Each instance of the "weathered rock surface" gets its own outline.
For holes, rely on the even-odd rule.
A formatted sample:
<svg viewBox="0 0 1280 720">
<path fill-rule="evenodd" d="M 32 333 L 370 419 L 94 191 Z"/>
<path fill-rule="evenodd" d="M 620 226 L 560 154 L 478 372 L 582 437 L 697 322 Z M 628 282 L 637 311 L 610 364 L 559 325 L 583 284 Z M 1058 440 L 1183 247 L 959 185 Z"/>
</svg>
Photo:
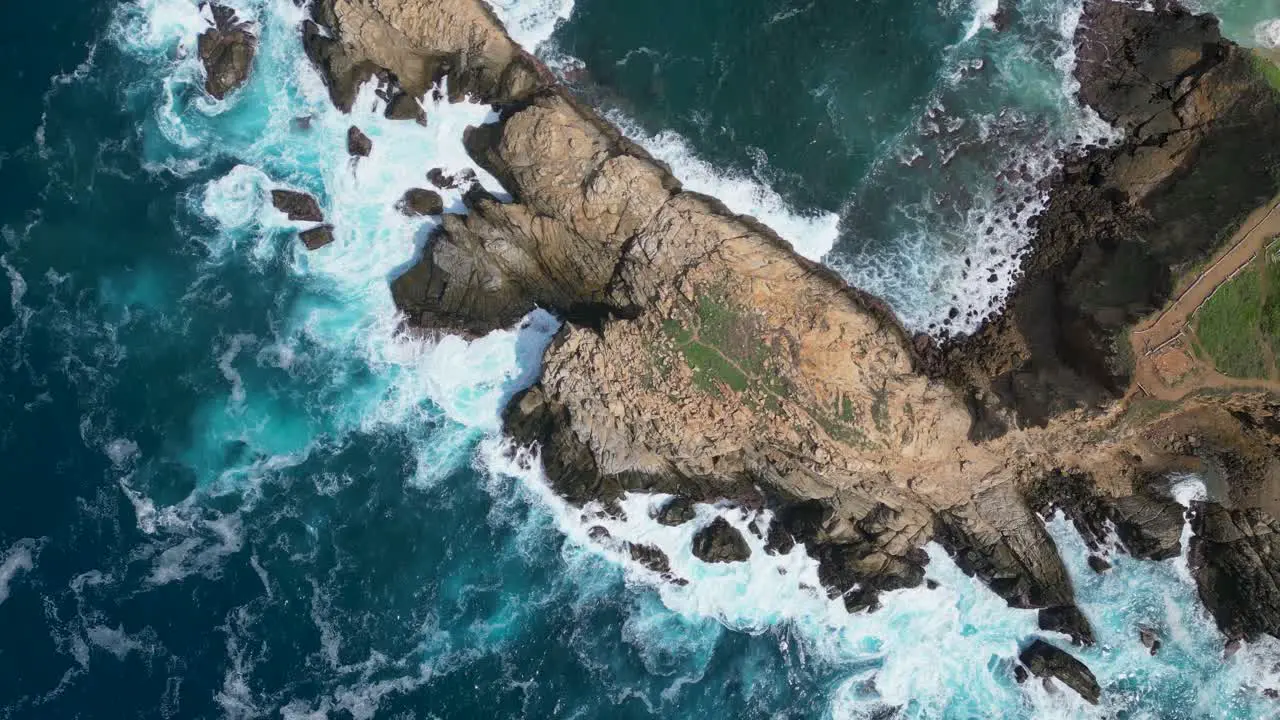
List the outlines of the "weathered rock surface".
<svg viewBox="0 0 1280 720">
<path fill-rule="evenodd" d="M 443 213 L 444 207 L 443 200 L 437 192 L 421 188 L 413 188 L 406 191 L 398 203 L 397 208 L 404 214 L 410 216 L 439 215 Z"/>
<path fill-rule="evenodd" d="M 692 551 L 694 556 L 705 562 L 720 563 L 741 562 L 750 558 L 750 549 L 739 531 L 722 518 L 718 517 L 694 534 Z"/>
<path fill-rule="evenodd" d="M 983 389 L 981 406 L 1015 426 L 1041 425 L 1074 408 L 1096 409 L 1119 397 L 1130 383 L 1127 329 L 1166 302 L 1175 278 L 1216 249 L 1237 222 L 1277 193 L 1277 179 L 1272 169 L 1280 162 L 1280 112 L 1274 91 L 1256 69 L 1250 52 L 1222 39 L 1215 18 L 1190 14 L 1166 0 L 1155 0 L 1155 11 L 1144 11 L 1130 3 L 1087 1 L 1076 37 L 1079 98 L 1125 134 L 1119 141 L 1068 160 L 1060 176 L 1051 183 L 1049 206 L 1039 219 L 1035 247 L 1022 263 L 1023 274 L 1003 313 L 970 337 L 956 342 L 940 354 L 938 369 Z"/>
<path fill-rule="evenodd" d="M 372 140 L 362 131 L 354 125 L 348 128 L 347 139 L 347 148 L 348 152 L 351 156 L 356 158 L 367 157 L 372 151 Z"/>
<path fill-rule="evenodd" d="M 323 213 L 314 197 L 306 193 L 283 189 L 272 189 L 271 196 L 273 206 L 278 210 L 286 214 L 289 220 L 294 221 L 321 222 L 324 218 Z"/>
<path fill-rule="evenodd" d="M 248 79 L 257 45 L 257 38 L 250 31 L 250 24 L 241 22 L 232 8 L 221 4 L 206 4 L 213 18 L 213 26 L 198 36 L 197 51 L 206 72 L 205 89 L 208 94 L 217 99 L 223 99 L 227 94 L 240 87 Z"/>
<path fill-rule="evenodd" d="M 1238 464 L 1256 474 L 1276 467 L 1254 438 L 1247 447 L 1221 440 L 1188 452 L 1163 431 L 1211 422 L 1268 431 L 1265 420 L 1219 400 L 1198 399 L 1158 422 L 1066 411 L 1101 408 L 1128 383 L 1114 343 L 1122 329 L 1164 300 L 1172 276 L 1215 243 L 1194 229 L 1226 225 L 1235 205 L 1256 206 L 1255 171 L 1242 181 L 1224 176 L 1250 143 L 1269 148 L 1275 102 L 1238 49 L 1217 37 L 1215 25 L 1162 5 L 1149 14 L 1115 3 L 1090 2 L 1078 40 L 1083 98 L 1127 133 L 1122 143 L 1074 158 L 1059 179 L 1009 312 L 971 339 L 940 349 L 908 338 L 886 307 L 805 258 L 754 219 L 735 215 L 713 198 L 684 190 L 666 167 L 553 83 L 535 59 L 515 47 L 480 0 L 318 0 L 305 40 L 338 105 L 348 107 L 356 83 L 369 76 L 413 97 L 447 73 L 449 94 L 469 93 L 500 106 L 500 121 L 468 130 L 464 142 L 473 160 L 499 180 L 515 201 L 505 205 L 475 184 L 464 195 L 468 215 L 444 215 L 421 260 L 392 284 L 393 299 L 415 325 L 473 335 L 512 325 L 534 308 L 550 309 L 566 322 L 545 353 L 541 381 L 513 398 L 504 413 L 505 429 L 519 443 L 538 445 L 550 485 L 571 503 L 612 502 L 629 490 L 669 493 L 693 502 L 724 500 L 775 511 L 765 550 L 786 553 L 801 543 L 819 562 L 819 579 L 852 610 L 875 608 L 877 592 L 921 584 L 932 538 L 1015 607 L 1046 608 L 1045 623 L 1088 643 L 1093 634 L 1076 607 L 1069 579 L 1036 511 L 1061 507 L 1095 547 L 1111 522 L 1136 556 L 1168 557 L 1180 550 L 1181 510 L 1148 483 L 1190 453 L 1201 463 Z M 1024 653 L 1029 668 L 1057 676 L 1096 702 L 1098 687 L 1083 664 L 1042 642 Z M 732 526 L 699 532 L 702 556 L 742 559 L 748 545 Z M 1234 561 L 1205 565 L 1224 578 L 1257 569 Z M 1230 201 L 1207 202 L 1220 180 Z M 455 183 L 441 171 L 428 177 L 439 188 Z"/>
<path fill-rule="evenodd" d="M 1040 639 L 1036 639 L 1019 655 L 1019 659 L 1033 675 L 1043 678 L 1055 678 L 1074 690 L 1083 698 L 1092 704 L 1097 704 L 1101 694 L 1101 690 L 1092 672 L 1082 663 L 1068 653 Z"/>
<path fill-rule="evenodd" d="M 655 546 L 642 544 L 628 544 L 628 551 L 632 559 L 649 569 L 661 574 L 670 572 L 670 564 L 669 559 L 663 551 Z"/>
<path fill-rule="evenodd" d="M 1069 635 L 1074 645 L 1094 645 L 1095 639 L 1092 628 L 1087 619 L 1076 605 L 1063 605 L 1040 609 L 1038 613 L 1038 626 L 1043 630 L 1054 631 Z"/>
<path fill-rule="evenodd" d="M 1191 543 L 1189 561 L 1201 599 L 1229 640 L 1254 639 L 1264 633 L 1280 637 L 1280 523 L 1260 509 L 1230 510 L 1214 502 L 1194 502 L 1192 506 L 1192 529 L 1194 533 Z"/>
<path fill-rule="evenodd" d="M 695 519 L 696 513 L 693 502 L 684 497 L 675 497 L 664 504 L 654 518 L 661 524 L 668 526 L 678 526 Z"/>
<path fill-rule="evenodd" d="M 534 59 L 512 42 L 488 6 L 474 0 L 419 0 L 412 2 L 377 0 L 317 0 L 311 5 L 313 19 L 304 24 L 304 47 L 324 77 L 335 105 L 349 112 L 360 83 L 376 76 L 384 83 L 393 82 L 400 92 L 412 98 L 422 97 L 434 83 L 448 74 L 451 100 L 469 95 L 488 103 L 519 102 L 550 81 L 550 74 Z"/>
<path fill-rule="evenodd" d="M 299 237 L 308 250 L 316 250 L 332 243 L 334 239 L 332 225 L 325 224 L 300 232 Z"/>
</svg>

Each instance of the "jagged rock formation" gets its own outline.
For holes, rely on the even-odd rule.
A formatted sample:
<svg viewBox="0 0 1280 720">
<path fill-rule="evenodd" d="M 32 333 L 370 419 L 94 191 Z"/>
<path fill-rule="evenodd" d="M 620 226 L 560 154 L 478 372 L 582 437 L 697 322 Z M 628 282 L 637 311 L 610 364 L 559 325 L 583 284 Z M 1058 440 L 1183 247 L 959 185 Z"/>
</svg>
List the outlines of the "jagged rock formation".
<svg viewBox="0 0 1280 720">
<path fill-rule="evenodd" d="M 1264 632 L 1280 637 L 1280 523 L 1259 509 L 1229 510 L 1217 503 L 1198 502 L 1193 504 L 1193 536 L 1189 561 L 1197 581 L 1200 597 L 1228 639 L 1255 639 Z"/>
<path fill-rule="evenodd" d="M 1090 703 L 1097 704 L 1102 692 L 1092 672 L 1082 663 L 1064 651 L 1040 639 L 1035 639 L 1019 656 L 1019 660 L 1035 676 L 1045 678 L 1056 678 L 1075 691 Z"/>
<path fill-rule="evenodd" d="M 347 148 L 349 155 L 355 158 L 368 157 L 372 151 L 373 144 L 371 139 L 362 131 L 358 127 L 354 125 L 348 128 L 347 139 Z"/>
<path fill-rule="evenodd" d="M 213 19 L 213 26 L 199 35 L 197 50 L 206 73 L 205 90 L 211 96 L 220 100 L 247 81 L 257 46 L 257 38 L 249 31 L 250 25 L 239 20 L 234 9 L 217 3 L 206 4 Z"/>
<path fill-rule="evenodd" d="M 692 551 L 694 556 L 705 562 L 721 563 L 740 562 L 750 558 L 750 549 L 739 531 L 722 518 L 718 517 L 694 534 Z"/>
<path fill-rule="evenodd" d="M 314 20 L 304 23 L 304 48 L 325 77 L 334 105 L 349 112 L 360 84 L 375 77 L 390 90 L 389 112 L 402 105 L 398 97 L 420 98 L 435 82 L 449 75 L 451 98 L 458 99 L 467 94 L 486 102 L 501 103 L 520 101 L 551 78 L 542 65 L 512 42 L 486 4 L 472 0 L 419 0 L 415 2 L 380 2 L 376 0 L 323 0 L 312 4 Z"/>
<path fill-rule="evenodd" d="M 466 132 L 466 149 L 515 199 L 506 205 L 474 184 L 464 197 L 468 215 L 445 215 L 420 261 L 392 284 L 393 298 L 414 325 L 472 335 L 515 324 L 534 307 L 550 308 L 566 322 L 546 352 L 541 381 L 514 398 L 504 414 L 505 430 L 520 443 L 537 444 L 552 487 L 570 502 L 611 504 L 630 489 L 675 494 L 669 522 L 692 520 L 689 502 L 725 500 L 775 510 L 765 550 L 786 553 L 799 542 L 820 562 L 819 579 L 852 610 L 876 607 L 878 592 L 921 584 L 931 538 L 1015 607 L 1043 608 L 1042 623 L 1084 644 L 1094 639 L 1060 558 L 1037 513 L 1063 509 L 1096 550 L 1112 524 L 1130 553 L 1163 559 L 1181 552 L 1182 509 L 1170 498 L 1164 475 L 1174 469 L 1230 468 L 1243 485 L 1276 472 L 1276 406 L 1269 398 L 1194 398 L 1153 417 L 1110 405 L 1128 382 L 1115 340 L 1130 322 L 1163 302 L 1173 275 L 1216 244 L 1202 228 L 1219 228 L 1272 187 L 1255 168 L 1226 170 L 1247 151 L 1251 162 L 1270 153 L 1278 126 L 1275 98 L 1239 49 L 1219 37 L 1214 22 L 1162 4 L 1152 13 L 1116 3 L 1090 2 L 1078 38 L 1081 97 L 1126 133 L 1121 143 L 1069 160 L 1040 225 L 1040 240 L 1005 316 L 972 338 L 940 349 L 909 338 L 882 304 L 798 255 L 769 229 L 705 196 L 683 190 L 669 170 L 552 82 L 538 62 L 514 45 L 480 0 L 317 0 L 305 40 L 339 107 L 348 107 L 359 81 L 377 76 L 389 106 L 401 92 L 417 96 L 446 73 L 450 96 L 472 95 L 499 106 L 500 121 Z M 1223 608 L 1236 602 L 1224 589 L 1238 575 L 1262 579 L 1270 564 L 1249 564 L 1247 543 L 1224 531 L 1214 547 L 1235 560 L 1207 559 L 1197 566 L 1201 583 Z M 1036 674 L 1055 674 L 1094 702 L 1099 689 L 1086 667 L 1042 642 L 1029 648 L 1022 659 Z M 718 532 L 704 541 L 704 556 L 739 555 L 747 546 Z M 1248 617 L 1237 634 L 1274 630 L 1266 617 Z M 638 562 L 661 568 L 651 551 L 631 547 Z M 431 183 L 444 188 L 456 181 L 433 170 Z"/>
<path fill-rule="evenodd" d="M 1050 203 L 1038 221 L 1036 244 L 1022 265 L 1023 275 L 1004 312 L 975 334 L 950 345 L 942 354 L 938 370 L 977 387 L 988 412 L 1004 421 L 992 425 L 1040 425 L 1073 408 L 1099 409 L 1120 396 L 1130 385 L 1127 330 L 1141 318 L 1160 308 L 1169 297 L 1175 278 L 1217 249 L 1243 217 L 1276 194 L 1280 159 L 1280 112 L 1273 89 L 1257 70 L 1251 53 L 1222 38 L 1214 17 L 1190 14 L 1167 0 L 1156 0 L 1150 13 L 1121 2 L 1087 1 L 1076 38 L 1079 98 L 1124 134 L 1119 141 L 1069 160 L 1050 188 Z"/>
<path fill-rule="evenodd" d="M 284 189 L 272 189 L 271 196 L 273 206 L 278 210 L 286 214 L 290 221 L 322 222 L 324 218 L 322 211 L 314 197 L 306 193 Z"/>
</svg>

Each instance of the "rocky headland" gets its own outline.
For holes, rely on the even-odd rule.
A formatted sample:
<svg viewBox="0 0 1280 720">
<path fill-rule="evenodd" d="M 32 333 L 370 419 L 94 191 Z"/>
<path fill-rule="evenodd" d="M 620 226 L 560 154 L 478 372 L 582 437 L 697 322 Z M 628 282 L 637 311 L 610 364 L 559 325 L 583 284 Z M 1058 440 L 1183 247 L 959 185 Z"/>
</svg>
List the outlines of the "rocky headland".
<svg viewBox="0 0 1280 720">
<path fill-rule="evenodd" d="M 660 521 L 692 521 L 691 502 L 725 502 L 774 511 L 769 550 L 782 553 L 800 542 L 820 563 L 821 581 L 852 610 L 875 609 L 879 592 L 923 583 L 927 541 L 936 541 L 1013 606 L 1040 609 L 1041 626 L 1088 645 L 1094 638 L 1041 516 L 1060 508 L 1100 553 L 1112 526 L 1130 554 L 1162 560 L 1182 553 L 1183 508 L 1170 496 L 1169 473 L 1184 469 L 1223 478 L 1231 490 L 1194 506 L 1192 561 L 1202 598 L 1230 639 L 1280 632 L 1280 563 L 1272 552 L 1280 527 L 1264 509 L 1244 506 L 1250 487 L 1278 478 L 1276 399 L 1265 392 L 1205 392 L 1171 404 L 1154 404 L 1132 389 L 1128 329 L 1169 301 L 1178 277 L 1218 249 L 1240 218 L 1275 195 L 1280 102 L 1251 53 L 1221 38 L 1215 21 L 1160 1 L 1152 12 L 1102 0 L 1088 2 L 1076 39 L 1081 99 L 1122 132 L 1119 141 L 1066 158 L 1007 310 L 971 337 L 941 343 L 907 334 L 886 305 L 797 254 L 769 228 L 681 185 L 666 168 L 562 87 L 538 61 L 515 44 L 482 0 L 315 0 L 303 40 L 339 108 L 348 109 L 359 83 L 376 78 L 389 116 L 428 122 L 416 101 L 445 78 L 449 97 L 481 99 L 499 109 L 500 121 L 468 130 L 464 141 L 473 160 L 499 180 L 514 202 L 502 203 L 476 184 L 466 194 L 467 215 L 445 215 L 419 262 L 392 283 L 393 298 L 414 326 L 475 336 L 513 324 L 538 306 L 558 314 L 564 325 L 544 355 L 541 381 L 513 399 L 504 414 L 506 430 L 517 443 L 538 446 L 551 487 L 571 502 L 611 513 L 625 491 L 661 492 L 677 496 Z M 1051 644 L 1036 642 L 1022 658 L 1033 673 L 1055 675 L 1095 702 L 1099 690 L 1085 667 Z M 700 529 L 694 551 L 711 562 L 739 562 L 750 549 L 724 522 Z M 670 567 L 658 548 L 635 546 L 631 556 L 660 574 Z"/>
</svg>

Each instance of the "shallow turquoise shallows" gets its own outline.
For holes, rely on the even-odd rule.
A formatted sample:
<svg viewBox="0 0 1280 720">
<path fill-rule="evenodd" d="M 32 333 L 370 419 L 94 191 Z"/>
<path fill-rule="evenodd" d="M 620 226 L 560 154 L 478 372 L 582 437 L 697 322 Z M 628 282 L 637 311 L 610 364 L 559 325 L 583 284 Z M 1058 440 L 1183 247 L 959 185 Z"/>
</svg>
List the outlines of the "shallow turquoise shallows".
<svg viewBox="0 0 1280 720">
<path fill-rule="evenodd" d="M 1012 657 L 1037 632 L 1034 612 L 1012 610 L 933 547 L 928 575 L 940 585 L 888 594 L 878 613 L 851 616 L 818 589 L 815 564 L 801 550 L 731 566 L 702 564 L 690 555 L 692 528 L 664 528 L 646 517 L 655 498 L 632 496 L 610 533 L 661 545 L 690 586 L 658 586 L 587 540 L 585 529 L 497 436 L 500 407 L 532 378 L 557 321 L 542 313 L 476 342 L 403 336 L 387 286 L 427 241 L 434 221 L 401 217 L 394 202 L 433 167 L 466 168 L 461 129 L 493 119 L 481 105 L 431 105 L 428 127 L 382 120 L 373 88 L 365 88 L 351 117 L 336 113 L 300 48 L 301 10 L 290 0 L 241 0 L 240 14 L 255 21 L 262 41 L 250 84 L 220 104 L 203 96 L 194 40 L 205 24 L 194 0 L 140 0 L 120 4 L 49 0 L 16 5 L 0 30 L 5 107 L 0 126 L 0 400 L 0 718 L 509 718 L 867 718 L 896 707 L 907 718 L 1256 718 L 1274 716 L 1280 646 L 1267 640 L 1222 660 L 1222 639 L 1198 603 L 1183 559 L 1145 563 L 1111 551 L 1112 571 L 1094 575 L 1079 537 L 1064 519 L 1048 519 L 1100 644 L 1078 652 L 1103 684 L 1103 706 L 1089 707 L 1069 692 L 1013 681 Z M 1036 0 L 1000 34 L 988 9 L 944 2 L 682 2 L 579 0 L 579 5 L 498 2 L 520 38 L 576 79 L 640 140 L 665 153 L 684 180 L 772 223 L 801 249 L 871 283 L 921 328 L 946 318 L 967 252 L 1012 260 L 1017 233 L 969 233 L 957 213 L 990 215 L 999 171 L 1026 160 L 1028 176 L 1052 170 L 1051 149 L 1107 137 L 1069 98 L 1062 59 L 1074 12 Z M 279 186 L 314 192 L 337 231 L 334 244 L 308 254 L 266 195 Z M 373 139 L 373 154 L 353 164 L 344 135 L 354 122 Z M 1165 645 L 1155 658 L 1138 641 L 1139 627 L 1155 628 Z M 699 518 L 747 522 L 738 512 L 700 505 Z M 1199 489 L 1188 477 L 1178 485 L 1186 500 Z"/>
</svg>

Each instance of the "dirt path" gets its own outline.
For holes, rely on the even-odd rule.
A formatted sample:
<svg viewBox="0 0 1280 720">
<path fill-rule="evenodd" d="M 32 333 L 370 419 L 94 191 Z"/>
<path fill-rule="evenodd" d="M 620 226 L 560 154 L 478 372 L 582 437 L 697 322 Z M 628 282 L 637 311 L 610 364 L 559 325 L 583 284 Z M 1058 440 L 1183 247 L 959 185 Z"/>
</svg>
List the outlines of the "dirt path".
<svg viewBox="0 0 1280 720">
<path fill-rule="evenodd" d="M 1137 325 L 1130 336 L 1135 362 L 1134 386 L 1131 391 L 1141 391 L 1158 398 L 1173 400 L 1202 387 L 1248 386 L 1280 389 L 1280 384 L 1273 380 L 1243 380 L 1224 376 L 1197 358 L 1192 350 L 1188 330 L 1188 320 L 1223 283 L 1232 278 L 1264 248 L 1270 238 L 1280 235 L 1280 197 L 1276 197 L 1249 215 L 1223 251 L 1170 303 L 1158 314 Z"/>
</svg>

